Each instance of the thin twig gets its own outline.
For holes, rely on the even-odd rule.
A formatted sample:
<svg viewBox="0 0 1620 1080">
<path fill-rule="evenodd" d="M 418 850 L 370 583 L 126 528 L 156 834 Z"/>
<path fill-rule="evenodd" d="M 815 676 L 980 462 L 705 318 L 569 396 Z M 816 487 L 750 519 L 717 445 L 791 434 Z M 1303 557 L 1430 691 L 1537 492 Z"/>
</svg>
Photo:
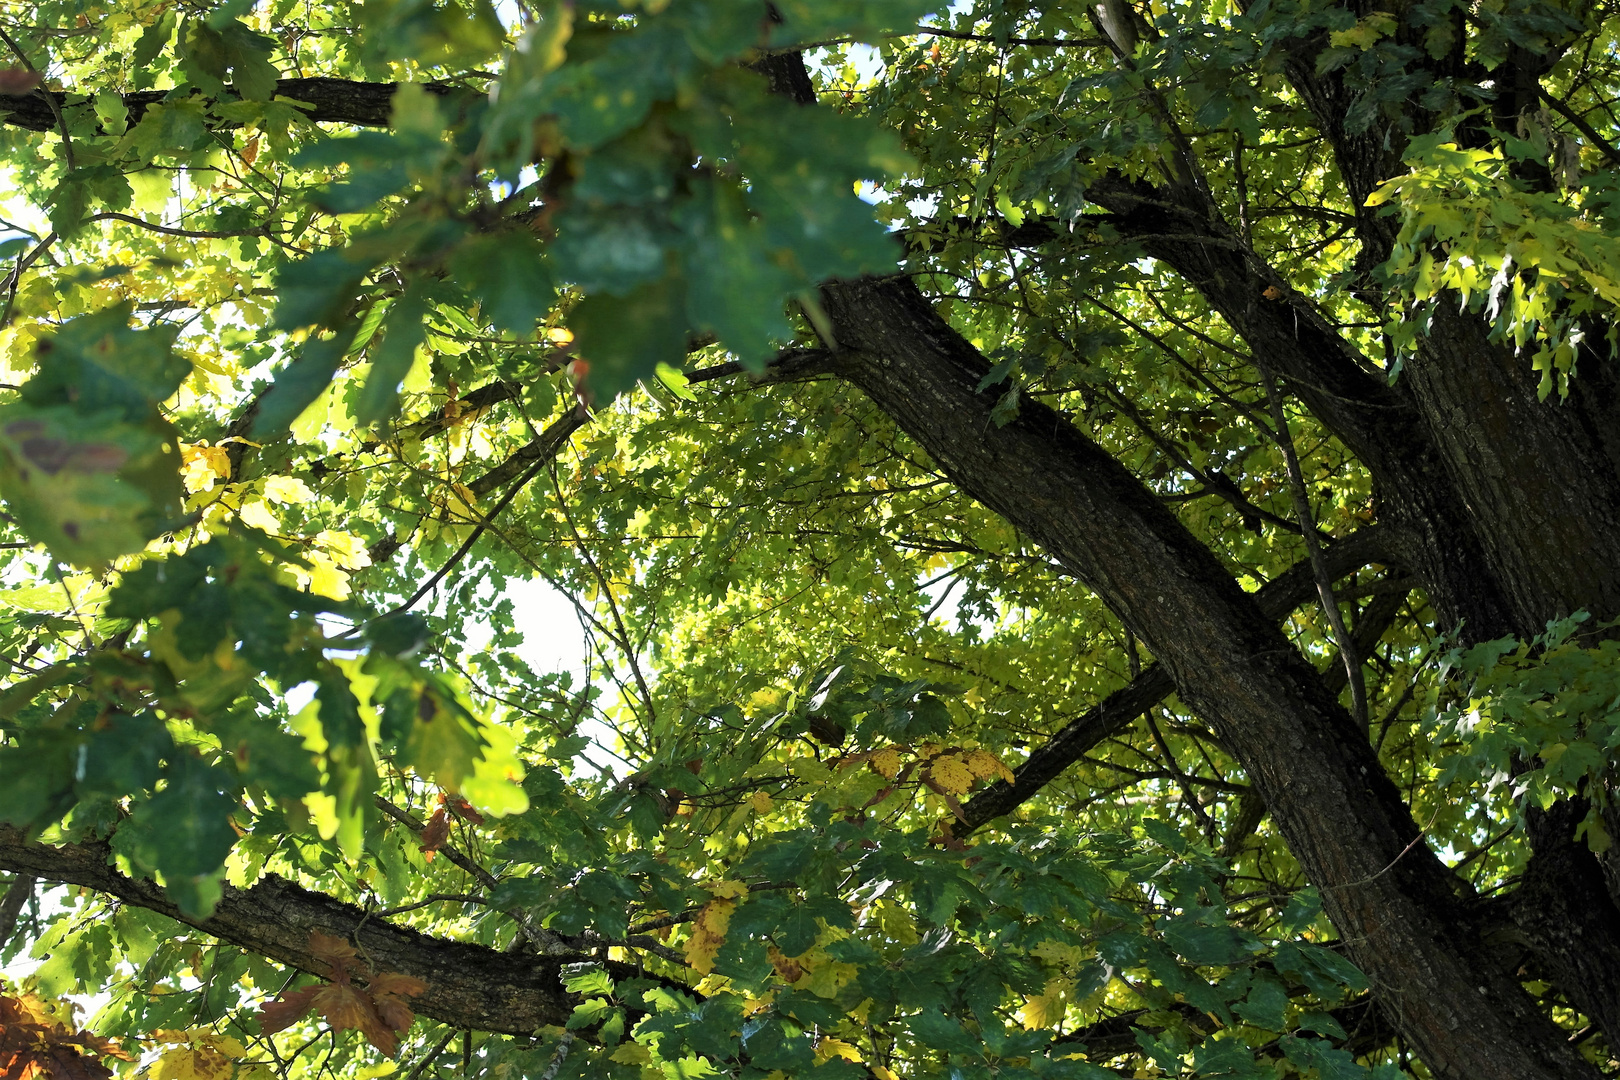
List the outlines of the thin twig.
<svg viewBox="0 0 1620 1080">
<path fill-rule="evenodd" d="M 534 463 L 507 491 L 487 515 L 481 515 L 479 522 L 469 537 L 436 572 L 405 601 L 391 611 L 390 615 L 402 613 L 410 609 L 439 583 L 468 553 L 492 522 L 545 465 L 547 461 L 543 458 Z"/>
<path fill-rule="evenodd" d="M 27 70 L 40 76 L 40 84 L 37 91 L 47 103 L 58 126 L 63 142 L 64 158 L 68 171 L 72 172 L 76 167 L 71 138 L 62 111 L 53 94 L 45 83 L 44 75 L 36 68 L 11 36 L 0 27 L 0 39 L 5 42 Z"/>
<path fill-rule="evenodd" d="M 404 1080 L 416 1080 L 429 1065 L 447 1046 L 457 1033 L 454 1028 L 446 1033 L 442 1039 L 427 1053 L 405 1077 Z"/>
<path fill-rule="evenodd" d="M 564 1031 L 560 1037 L 551 1060 L 540 1076 L 539 1080 L 555 1080 L 569 1054 L 569 1050 L 575 1038 L 573 1031 Z"/>
<path fill-rule="evenodd" d="M 1600 150 L 1613 165 L 1620 166 L 1620 153 L 1608 141 L 1604 139 L 1578 114 L 1566 104 L 1553 96 L 1543 87 L 1537 87 L 1542 99 L 1580 131 L 1594 147 Z"/>
<path fill-rule="evenodd" d="M 1368 724 L 1366 692 L 1358 649 L 1343 620 L 1343 615 L 1333 592 L 1332 577 L 1326 566 L 1316 534 L 1316 527 L 1298 457 L 1283 408 L 1281 396 L 1270 372 L 1257 356 L 1255 360 L 1269 400 L 1275 436 L 1283 454 L 1290 482 L 1289 488 L 1301 529 L 1301 534 L 1313 571 L 1322 606 L 1346 669 L 1353 713 L 1360 727 L 1365 730 Z"/>
</svg>

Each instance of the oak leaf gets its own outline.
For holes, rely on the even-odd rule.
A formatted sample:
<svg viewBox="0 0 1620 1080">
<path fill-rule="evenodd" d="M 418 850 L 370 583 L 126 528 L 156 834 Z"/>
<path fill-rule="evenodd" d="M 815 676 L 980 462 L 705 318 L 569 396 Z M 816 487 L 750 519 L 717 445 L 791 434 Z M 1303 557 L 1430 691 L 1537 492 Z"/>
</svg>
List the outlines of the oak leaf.
<svg viewBox="0 0 1620 1080">
<path fill-rule="evenodd" d="M 450 822 L 445 810 L 442 806 L 433 813 L 420 833 L 423 856 L 430 861 L 433 855 L 447 842 L 450 832 Z"/>
</svg>

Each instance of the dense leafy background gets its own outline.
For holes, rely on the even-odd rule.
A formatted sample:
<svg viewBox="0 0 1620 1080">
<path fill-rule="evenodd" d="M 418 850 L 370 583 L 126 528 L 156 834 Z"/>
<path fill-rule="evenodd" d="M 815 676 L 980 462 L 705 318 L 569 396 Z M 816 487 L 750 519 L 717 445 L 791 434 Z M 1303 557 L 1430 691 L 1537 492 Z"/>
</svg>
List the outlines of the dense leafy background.
<svg viewBox="0 0 1620 1080">
<path fill-rule="evenodd" d="M 389 1030 L 335 1009 L 264 1020 L 257 1007 L 319 981 L 94 891 L 42 891 L 0 956 L 44 958 L 2 1001 L 0 1049 L 94 1031 L 41 1070 L 104 1067 L 161 1078 L 438 1076 L 799 1077 L 1390 1076 L 1417 1065 L 1368 1017 L 1365 980 L 1338 953 L 1317 901 L 1218 741 L 1173 700 L 1099 746 L 1015 814 L 964 838 L 960 806 L 1150 660 L 1107 611 L 1004 522 L 965 497 L 857 391 L 831 380 L 752 381 L 779 350 L 818 343 L 818 281 L 906 267 L 998 368 L 985 393 L 1051 402 L 1151 485 L 1251 588 L 1305 556 L 1260 372 L 1224 323 L 1186 286 L 1094 220 L 1085 186 L 1108 170 L 1152 175 L 1175 140 L 1196 139 L 1203 182 L 1276 270 L 1280 287 L 1309 298 L 1392 376 L 1431 304 L 1485 304 L 1557 394 L 1567 392 L 1581 313 L 1617 299 L 1611 155 L 1546 111 L 1469 148 L 1428 136 L 1378 196 L 1400 219 L 1396 259 L 1359 266 L 1342 184 L 1278 72 L 1285 38 L 1325 31 L 1320 63 L 1353 69 L 1362 89 L 1348 123 L 1372 126 L 1383 102 L 1411 98 L 1461 124 L 1491 96 L 1485 81 L 1430 76 L 1410 26 L 1444 38 L 1465 18 L 1482 73 L 1508 40 L 1585 36 L 1551 80 L 1591 125 L 1614 83 L 1612 23 L 1546 5 L 1418 3 L 1398 19 L 1307 2 L 1152 4 L 1132 62 L 1118 63 L 1084 5 L 853 0 L 756 4 L 732 0 L 542 3 L 148 3 L 15 5 L 4 14 L 21 101 L 33 67 L 65 94 L 46 133 L 8 127 L 0 484 L 4 497 L 0 817 L 53 842 L 110 836 L 117 862 L 196 914 L 272 872 L 439 936 L 568 953 L 573 1019 L 523 1037 L 405 1023 L 396 1061 Z M 1513 828 L 1525 804 L 1605 774 L 1615 745 L 1613 652 L 1552 638 L 1450 653 L 1420 594 L 1374 566 L 1345 583 L 1350 623 L 1387 622 L 1364 669 L 1373 737 L 1433 844 L 1482 892 L 1512 879 L 1525 855 Z M 1316 530 L 1342 537 L 1376 518 L 1365 473 L 1303 413 L 1290 415 Z M 405 83 L 373 127 L 313 123 L 277 93 L 277 77 Z M 534 670 L 523 637 L 555 635 L 512 600 L 530 580 L 574 598 L 591 653 L 584 672 Z M 820 105 L 796 106 L 742 62 L 807 43 Z M 1288 631 L 1325 669 L 1338 662 L 1320 609 L 1301 608 Z M 1508 782 L 1511 753 L 1540 753 L 1544 768 Z M 1529 167 L 1560 170 L 1552 193 L 1520 181 Z M 72 1019 L 62 996 L 92 995 L 100 1011 Z M 1390 284 L 1386 306 L 1356 286 L 1369 273 Z M 1025 225 L 1049 230 L 1039 247 L 1010 240 Z"/>
</svg>

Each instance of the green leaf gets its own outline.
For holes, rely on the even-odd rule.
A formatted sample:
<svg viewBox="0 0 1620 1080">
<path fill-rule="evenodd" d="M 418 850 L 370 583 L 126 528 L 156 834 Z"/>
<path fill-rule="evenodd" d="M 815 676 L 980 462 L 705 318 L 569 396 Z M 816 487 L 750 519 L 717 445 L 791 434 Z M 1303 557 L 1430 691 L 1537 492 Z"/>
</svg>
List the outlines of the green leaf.
<svg viewBox="0 0 1620 1080">
<path fill-rule="evenodd" d="M 641 379 L 654 376 L 660 362 L 675 366 L 685 358 L 687 334 L 684 306 L 684 281 L 673 273 L 620 297 L 599 294 L 588 297 L 571 312 L 568 325 L 574 334 L 579 355 L 588 365 L 586 384 L 599 402 L 606 403 Z"/>
<path fill-rule="evenodd" d="M 150 65 L 168 44 L 173 37 L 178 15 L 177 9 L 172 7 L 163 11 L 154 22 L 146 28 L 138 39 L 132 54 L 133 63 L 138 68 L 144 68 Z"/>
<path fill-rule="evenodd" d="M 274 383 L 262 399 L 251 431 L 256 439 L 279 437 L 298 416 L 327 387 L 347 351 L 348 336 L 341 335 L 331 338 L 312 338 L 306 341 L 298 357 L 278 374 Z"/>
<path fill-rule="evenodd" d="M 268 59 L 277 44 L 274 39 L 253 31 L 235 19 L 220 29 L 221 45 L 233 79 L 234 88 L 246 99 L 257 101 L 268 101 L 274 95 L 280 74 Z"/>
<path fill-rule="evenodd" d="M 520 232 L 471 238 L 457 249 L 451 260 L 453 279 L 480 302 L 484 318 L 500 330 L 523 336 L 534 333 L 535 323 L 550 310 L 556 300 L 556 291 L 540 245 L 532 236 Z"/>
<path fill-rule="evenodd" d="M 163 791 L 136 805 L 128 822 L 119 830 L 121 845 L 143 866 L 162 874 L 169 893 L 187 914 L 201 918 L 209 914 L 219 895 L 216 875 L 237 840 L 228 818 L 240 806 L 231 775 L 188 752 L 171 761 L 165 770 Z M 174 828 L 176 822 L 186 822 L 186 828 Z"/>
<path fill-rule="evenodd" d="M 369 426 L 392 415 L 397 409 L 400 384 L 410 372 L 418 347 L 426 338 L 425 318 L 428 306 L 425 291 L 419 283 L 414 284 L 392 305 L 382 326 L 383 337 L 380 343 L 373 344 L 368 351 L 371 371 L 353 408 L 356 421 L 363 426 Z"/>
<path fill-rule="evenodd" d="M 188 18 L 182 25 L 176 54 L 181 70 L 189 81 L 210 96 L 219 96 L 225 93 L 225 80 L 228 70 L 229 56 L 225 40 L 219 31 L 208 25 L 206 21 Z"/>
</svg>

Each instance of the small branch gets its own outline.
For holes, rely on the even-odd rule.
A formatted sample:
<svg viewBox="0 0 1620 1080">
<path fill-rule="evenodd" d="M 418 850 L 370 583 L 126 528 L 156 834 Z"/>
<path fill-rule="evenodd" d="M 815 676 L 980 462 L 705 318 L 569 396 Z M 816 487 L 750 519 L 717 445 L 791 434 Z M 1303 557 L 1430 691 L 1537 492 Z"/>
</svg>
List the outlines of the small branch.
<svg viewBox="0 0 1620 1080">
<path fill-rule="evenodd" d="M 478 896 L 465 894 L 432 894 L 422 900 L 398 907 L 381 910 L 373 913 L 376 917 L 387 917 L 419 909 L 440 902 L 456 902 L 480 904 L 488 904 L 487 899 Z"/>
<path fill-rule="evenodd" d="M 27 874 L 19 873 L 16 877 L 0 902 L 0 949 L 5 946 L 15 931 L 22 910 L 34 896 L 35 878 Z"/>
<path fill-rule="evenodd" d="M 1569 122 L 1616 167 L 1620 167 L 1620 153 L 1578 114 L 1564 102 L 1553 96 L 1543 87 L 1538 85 L 1537 89 L 1542 99 Z"/>
<path fill-rule="evenodd" d="M 457 1033 L 456 1029 L 450 1029 L 439 1041 L 413 1068 L 405 1077 L 404 1080 L 417 1080 L 423 1072 L 445 1049 Z"/>
<path fill-rule="evenodd" d="M 546 459 L 537 460 L 511 486 L 487 515 L 482 515 L 477 526 L 464 542 L 440 568 L 405 601 L 388 614 L 397 614 L 409 610 L 441 581 L 470 551 L 473 546 L 497 517 L 546 464 Z"/>
<path fill-rule="evenodd" d="M 1359 726 L 1365 731 L 1368 723 L 1366 692 L 1359 653 L 1354 639 L 1348 631 L 1333 591 L 1333 579 L 1323 559 L 1308 493 L 1279 392 L 1268 368 L 1256 356 L 1256 361 L 1268 397 L 1276 439 L 1283 453 L 1290 481 L 1289 488 L 1301 529 L 1301 534 L 1314 574 L 1321 603 L 1345 667 L 1352 701 L 1352 710 Z"/>
<path fill-rule="evenodd" d="M 503 912 L 517 922 L 522 933 L 544 956 L 572 955 L 578 951 L 556 934 L 534 923 L 525 910 L 514 908 Z M 436 850 L 448 860 L 474 878 L 487 889 L 495 889 L 500 882 L 473 859 L 451 846 L 445 845 Z M 402 824 L 414 833 L 420 834 L 425 826 L 406 810 L 395 805 L 381 795 L 376 795 L 373 803 L 387 816 Z"/>
<path fill-rule="evenodd" d="M 131 224 L 147 230 L 183 238 L 206 239 L 219 239 L 265 235 L 265 230 L 261 228 L 235 231 L 214 231 L 190 230 L 160 225 L 144 221 L 137 217 L 117 212 L 108 211 L 93 215 L 85 219 L 87 223 L 113 220 Z"/>
<path fill-rule="evenodd" d="M 1064 38 L 1044 37 L 1032 38 L 1016 37 L 998 38 L 994 36 L 927 26 L 920 26 L 914 32 L 918 34 L 957 40 L 1021 46 L 1055 48 L 1112 48 L 1111 43 L 1101 38 Z"/>
<path fill-rule="evenodd" d="M 72 172 L 76 167 L 71 138 L 60 105 L 55 96 L 45 84 L 43 73 L 39 72 L 16 42 L 4 29 L 0 29 L 0 37 L 16 56 L 27 70 L 40 76 L 40 84 L 36 91 L 47 103 L 63 141 L 64 159 L 68 171 Z"/>
</svg>

